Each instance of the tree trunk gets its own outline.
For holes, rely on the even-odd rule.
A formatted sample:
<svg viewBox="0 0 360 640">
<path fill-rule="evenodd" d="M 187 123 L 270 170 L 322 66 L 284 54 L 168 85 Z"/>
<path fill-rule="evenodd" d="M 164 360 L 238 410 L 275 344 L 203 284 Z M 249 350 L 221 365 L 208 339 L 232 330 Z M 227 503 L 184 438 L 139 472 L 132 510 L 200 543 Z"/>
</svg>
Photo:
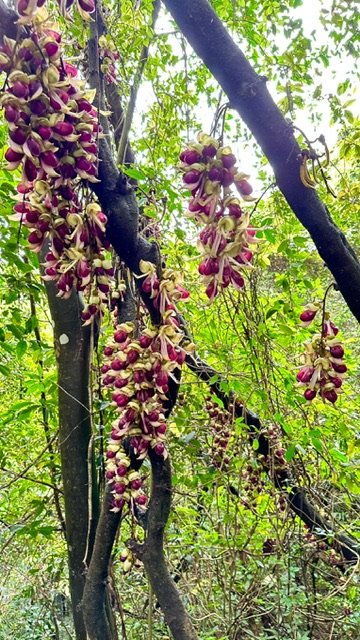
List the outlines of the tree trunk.
<svg viewBox="0 0 360 640">
<path fill-rule="evenodd" d="M 55 348 L 58 371 L 59 409 L 59 438 L 65 509 L 70 587 L 74 623 L 77 640 L 87 640 L 82 608 L 82 601 L 85 582 L 85 573 L 91 556 L 99 511 L 96 478 L 94 472 L 95 467 L 91 441 L 91 423 L 89 393 L 91 342 L 91 327 L 82 327 L 81 310 L 78 294 L 73 293 L 69 300 L 63 300 L 56 297 L 55 286 L 47 285 L 49 305 L 54 325 Z"/>
</svg>

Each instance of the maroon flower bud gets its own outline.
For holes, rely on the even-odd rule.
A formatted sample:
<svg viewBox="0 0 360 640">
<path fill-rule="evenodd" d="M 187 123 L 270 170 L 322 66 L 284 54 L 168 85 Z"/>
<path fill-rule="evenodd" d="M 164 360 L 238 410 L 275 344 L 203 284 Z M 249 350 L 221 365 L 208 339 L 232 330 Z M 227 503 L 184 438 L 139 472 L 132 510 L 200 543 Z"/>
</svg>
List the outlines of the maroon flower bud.
<svg viewBox="0 0 360 640">
<path fill-rule="evenodd" d="M 112 487 L 114 491 L 118 494 L 123 494 L 126 490 L 126 485 L 124 482 L 120 483 L 119 482 L 115 482 Z"/>
<path fill-rule="evenodd" d="M 42 243 L 43 238 L 43 234 L 37 230 L 35 230 L 31 232 L 28 237 L 28 242 L 31 244 L 38 245 Z"/>
<path fill-rule="evenodd" d="M 116 391 L 116 393 L 112 396 L 119 408 L 120 407 L 125 407 L 128 403 L 130 399 L 126 394 L 117 393 Z M 114 396 L 115 394 L 116 398 L 114 398 Z"/>
<path fill-rule="evenodd" d="M 159 419 L 159 411 L 155 410 L 152 410 L 148 415 L 148 420 L 151 422 L 157 422 Z"/>
<path fill-rule="evenodd" d="M 36 99 L 38 100 L 34 100 L 29 103 L 29 107 L 32 113 L 37 116 L 42 117 L 43 115 L 44 117 L 47 112 L 47 108 L 45 104 L 40 100 Z"/>
<path fill-rule="evenodd" d="M 340 374 L 344 374 L 347 370 L 347 366 L 344 364 L 334 363 L 333 361 L 332 366 L 333 370 Z"/>
<path fill-rule="evenodd" d="M 147 501 L 147 496 L 146 498 L 145 494 L 141 494 L 141 495 L 136 497 L 135 500 L 135 501 L 139 506 L 143 506 L 146 505 Z"/>
<path fill-rule="evenodd" d="M 192 170 L 184 174 L 183 179 L 184 183 L 187 184 L 193 184 L 197 183 L 201 176 L 201 172 L 197 170 Z"/>
<path fill-rule="evenodd" d="M 231 275 L 231 277 L 230 275 L 232 281 L 237 288 L 242 289 L 244 288 L 245 284 L 244 278 L 241 275 L 241 274 L 234 270 L 232 270 Z"/>
<path fill-rule="evenodd" d="M 45 44 L 44 48 L 47 54 L 50 58 L 57 55 L 59 51 L 59 47 L 58 43 L 53 41 L 54 42 L 49 42 Z"/>
<path fill-rule="evenodd" d="M 314 399 L 316 396 L 316 391 L 313 389 L 306 389 L 305 393 L 304 391 L 304 396 L 306 400 L 310 401 Z"/>
<path fill-rule="evenodd" d="M 114 338 L 115 342 L 120 343 L 122 343 L 126 341 L 128 337 L 128 333 L 122 330 L 117 330 L 114 335 Z"/>
<path fill-rule="evenodd" d="M 21 15 L 25 15 L 29 5 L 29 0 L 18 0 L 18 2 L 16 4 L 16 8 L 19 14 Z"/>
<path fill-rule="evenodd" d="M 136 392 L 136 398 L 139 402 L 144 403 L 146 403 L 149 398 L 153 395 L 153 390 L 151 389 L 140 389 L 140 390 Z"/>
<path fill-rule="evenodd" d="M 120 464 L 117 468 L 116 474 L 120 477 L 125 477 L 127 474 L 128 470 L 127 466 L 123 465 Z"/>
<path fill-rule="evenodd" d="M 220 182 L 222 179 L 223 171 L 222 169 L 215 166 L 213 166 L 209 171 L 208 175 L 209 179 L 213 182 Z"/>
<path fill-rule="evenodd" d="M 142 349 L 148 348 L 150 345 L 152 341 L 152 339 L 151 337 L 146 335 L 142 335 L 139 339 L 139 344 Z"/>
<path fill-rule="evenodd" d="M 341 387 L 343 382 L 341 378 L 337 377 L 331 377 L 331 382 L 334 384 L 335 388 L 339 388 Z"/>
<path fill-rule="evenodd" d="M 314 368 L 310 367 L 303 367 L 298 373 L 296 377 L 299 382 L 306 383 L 310 382 L 312 376 L 314 372 Z"/>
<path fill-rule="evenodd" d="M 35 164 L 28 158 L 27 158 L 24 165 L 24 172 L 26 179 L 30 182 L 34 182 L 32 181 L 36 180 L 37 174 L 37 168 Z"/>
<path fill-rule="evenodd" d="M 39 213 L 35 210 L 31 210 L 27 212 L 25 216 L 26 222 L 33 225 L 37 223 L 39 219 Z M 55 269 L 55 273 L 54 276 L 56 274 L 56 270 Z"/>
<path fill-rule="evenodd" d="M 300 315 L 300 320 L 303 322 L 311 322 L 314 318 L 317 312 L 317 311 L 306 309 Z"/>
<path fill-rule="evenodd" d="M 18 98 L 22 98 L 26 99 L 28 97 L 29 93 L 29 86 L 26 84 L 18 80 L 18 81 L 14 82 L 13 87 L 12 85 L 11 90 L 12 94 Z"/>
<path fill-rule="evenodd" d="M 139 356 L 139 352 L 135 349 L 130 349 L 128 353 L 127 354 L 127 362 L 128 364 L 132 364 L 136 362 L 138 360 Z"/>
<path fill-rule="evenodd" d="M 82 146 L 85 151 L 90 154 L 96 155 L 98 150 L 97 147 L 96 143 L 91 143 L 93 144 L 83 144 Z"/>
<path fill-rule="evenodd" d="M 210 298 L 214 298 L 217 294 L 218 290 L 216 281 L 213 281 L 209 283 L 206 289 L 206 295 Z"/>
<path fill-rule="evenodd" d="M 84 157 L 78 157 L 80 158 L 76 158 L 75 165 L 76 169 L 80 170 L 78 171 L 83 171 L 88 173 L 91 169 L 92 167 L 92 163 Z"/>
<path fill-rule="evenodd" d="M 221 161 L 224 167 L 224 168 L 229 169 L 235 165 L 236 161 L 236 157 L 232 153 L 230 154 L 223 154 L 221 157 Z"/>
<path fill-rule="evenodd" d="M 123 508 L 125 504 L 125 500 L 122 498 L 118 499 L 114 499 L 112 502 L 112 507 L 114 508 L 121 509 Z"/>
<path fill-rule="evenodd" d="M 130 484 L 132 490 L 136 491 L 140 489 L 142 485 L 142 481 L 139 477 L 138 479 L 134 479 Z"/>
<path fill-rule="evenodd" d="M 40 125 L 37 130 L 37 132 L 43 140 L 48 140 L 51 138 L 52 134 L 52 129 L 49 127 L 42 125 Z"/>
<path fill-rule="evenodd" d="M 26 144 L 31 154 L 36 157 L 40 155 L 41 149 L 40 145 L 37 141 L 30 137 L 26 140 Z"/>
<path fill-rule="evenodd" d="M 63 65 L 66 73 L 71 77 L 76 77 L 77 75 L 77 70 L 75 66 L 68 62 L 64 62 Z"/>
<path fill-rule="evenodd" d="M 235 185 L 241 195 L 246 196 L 250 195 L 253 191 L 253 189 L 249 182 L 245 179 L 240 179 L 242 180 L 236 181 Z"/>
<path fill-rule="evenodd" d="M 338 344 L 330 347 L 330 353 L 334 358 L 339 359 L 343 358 L 344 354 L 344 350 L 342 346 L 343 345 Z"/>
<path fill-rule="evenodd" d="M 23 121 L 25 125 L 29 125 L 31 119 L 30 114 L 24 111 L 21 111 L 20 113 L 20 117 Z"/>
<path fill-rule="evenodd" d="M 68 186 L 64 185 L 60 187 L 59 192 L 62 197 L 66 200 L 68 200 L 70 201 L 74 199 L 75 195 L 74 191 Z"/>
<path fill-rule="evenodd" d="M 127 409 L 124 415 L 126 421 L 131 423 L 135 421 L 137 417 L 137 413 L 135 409 L 131 408 Z"/>
<path fill-rule="evenodd" d="M 180 155 L 180 160 L 185 163 L 189 165 L 199 162 L 201 159 L 201 154 L 197 151 L 194 149 L 185 149 Z"/>
<path fill-rule="evenodd" d="M 162 456 L 163 455 L 165 451 L 165 447 L 164 443 L 160 442 L 161 443 L 156 444 L 154 448 L 155 453 L 160 456 Z"/>
<path fill-rule="evenodd" d="M 8 148 L 5 154 L 5 158 L 8 162 L 12 163 L 19 162 L 23 159 L 23 154 L 15 152 L 12 148 Z M 14 206 L 15 210 L 17 210 L 16 207 L 17 205 Z"/>
<path fill-rule="evenodd" d="M 124 369 L 126 367 L 126 363 L 118 358 L 117 358 L 113 360 L 111 364 L 111 368 L 115 371 L 119 371 Z"/>
<path fill-rule="evenodd" d="M 186 352 L 182 350 L 179 350 L 177 354 L 177 358 L 176 359 L 177 363 L 181 366 L 185 361 L 186 357 Z"/>
<path fill-rule="evenodd" d="M 114 384 L 115 388 L 119 389 L 125 387 L 128 383 L 128 379 L 126 378 L 116 378 Z"/>
<path fill-rule="evenodd" d="M 59 162 L 57 156 L 51 151 L 47 151 L 43 153 L 42 153 L 40 157 L 42 163 L 52 168 L 56 168 L 58 166 Z"/>
<path fill-rule="evenodd" d="M 160 425 L 156 427 L 156 433 L 160 435 L 164 435 L 166 433 L 167 427 L 166 423 L 161 423 Z"/>
<path fill-rule="evenodd" d="M 80 143 L 87 142 L 85 143 L 91 142 L 92 138 L 91 132 L 83 131 L 80 134 L 79 141 Z"/>
<path fill-rule="evenodd" d="M 243 212 L 242 211 L 239 205 L 234 203 L 228 205 L 228 210 L 230 215 L 238 219 L 240 218 Z"/>
<path fill-rule="evenodd" d="M 59 170 L 64 179 L 74 179 L 76 176 L 76 172 L 72 164 L 65 162 L 64 163 L 60 165 Z"/>
<path fill-rule="evenodd" d="M 34 99 L 38 97 L 42 92 L 43 90 L 41 82 L 39 80 L 35 80 L 29 83 L 29 97 Z"/>
<path fill-rule="evenodd" d="M 203 149 L 203 155 L 207 158 L 212 158 L 216 156 L 217 150 L 215 146 L 211 144 L 206 146 Z"/>
<path fill-rule="evenodd" d="M 233 171 L 234 170 L 224 169 L 222 178 L 221 182 L 222 184 L 225 188 L 229 186 L 233 183 L 234 179 L 234 175 Z"/>
<path fill-rule="evenodd" d="M 333 403 L 335 403 L 337 399 L 337 393 L 335 389 L 331 389 L 331 390 L 326 391 L 320 395 L 324 398 L 330 402 Z"/>
<path fill-rule="evenodd" d="M 9 135 L 12 141 L 19 145 L 23 145 L 25 142 L 27 138 L 27 132 L 19 127 L 18 127 L 12 131 L 10 131 Z"/>
<path fill-rule="evenodd" d="M 66 121 L 62 121 L 54 125 L 53 129 L 54 133 L 62 137 L 66 137 L 73 134 L 74 132 L 74 127 L 71 123 Z"/>
<path fill-rule="evenodd" d="M 113 353 L 113 348 L 109 346 L 105 346 L 104 351 L 104 355 L 108 357 L 112 355 Z"/>
<path fill-rule="evenodd" d="M 145 379 L 145 372 L 141 370 L 136 370 L 138 371 L 134 371 L 133 375 L 133 379 L 136 384 L 141 384 Z"/>
<path fill-rule="evenodd" d="M 92 107 L 89 101 L 83 98 L 80 98 L 77 102 L 78 107 L 79 111 L 83 111 L 90 112 L 92 109 Z M 91 136 L 90 139 L 91 141 Z"/>
<path fill-rule="evenodd" d="M 19 119 L 20 115 L 19 111 L 14 105 L 8 104 L 5 108 L 4 112 L 5 118 L 7 122 L 14 123 Z"/>
</svg>

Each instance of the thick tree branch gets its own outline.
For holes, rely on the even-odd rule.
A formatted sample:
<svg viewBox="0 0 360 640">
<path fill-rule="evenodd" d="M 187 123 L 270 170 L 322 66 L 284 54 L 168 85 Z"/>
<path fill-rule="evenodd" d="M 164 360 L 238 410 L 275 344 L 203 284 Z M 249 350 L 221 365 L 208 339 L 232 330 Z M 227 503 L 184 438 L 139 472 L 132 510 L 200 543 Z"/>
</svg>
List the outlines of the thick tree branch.
<svg viewBox="0 0 360 640">
<path fill-rule="evenodd" d="M 134 541 L 129 542 L 129 546 L 143 562 L 151 584 L 152 589 L 156 596 L 174 640 L 196 640 L 197 635 L 179 595 L 178 591 L 166 565 L 164 554 L 164 531 L 169 516 L 171 503 L 171 470 L 169 458 L 165 461 L 150 449 L 149 455 L 152 469 L 152 480 L 151 501 L 148 512 L 147 538 L 144 544 L 140 545 Z"/>
<path fill-rule="evenodd" d="M 91 338 L 91 327 L 83 327 L 81 319 L 81 306 L 79 297 L 74 291 L 68 301 L 57 298 L 54 283 L 49 283 L 46 287 L 51 315 L 54 322 L 55 347 L 58 373 L 59 401 L 59 438 L 64 497 L 69 566 L 70 587 L 74 622 L 77 640 L 87 640 L 81 605 L 85 580 L 85 563 L 89 562 L 93 546 L 98 515 L 98 500 L 93 460 L 88 466 L 88 457 L 91 453 L 91 423 L 89 397 Z M 93 472 L 90 478 L 88 470 L 91 466 Z"/>
<path fill-rule="evenodd" d="M 4 0 L 0 0 L 0 42 L 2 42 L 4 35 L 12 39 L 16 39 L 18 30 L 17 22 L 18 18 L 18 14 L 7 6 Z"/>
<path fill-rule="evenodd" d="M 332 547 L 342 555 L 346 564 L 356 564 L 360 558 L 360 544 L 345 534 L 334 531 L 334 527 L 321 517 L 307 497 L 304 490 L 297 486 L 288 467 L 278 469 L 274 464 L 269 475 L 274 483 L 275 487 L 286 492 L 289 506 L 292 510 L 308 527 L 315 536 L 326 541 L 329 547 Z M 212 391 L 224 404 L 225 408 L 229 408 L 234 400 L 234 394 L 226 395 L 221 388 L 221 375 L 214 369 L 196 355 L 190 353 L 186 360 L 189 367 L 199 378 L 208 384 Z M 271 452 L 271 446 L 258 416 L 239 402 L 235 401 L 234 408 L 236 417 L 242 418 L 247 427 L 250 441 L 258 440 L 258 447 L 253 454 L 267 458 Z"/>
<path fill-rule="evenodd" d="M 56 475 L 55 454 L 50 432 L 50 426 L 48 420 L 49 411 L 48 410 L 46 394 L 44 390 L 42 390 L 40 395 L 41 403 L 41 409 L 44 432 L 49 452 L 49 469 L 50 475 L 54 489 L 54 502 L 56 511 L 65 540 L 66 538 L 66 526 L 60 503 L 59 494 L 59 489 L 57 488 Z M 30 274 L 27 274 L 27 281 L 29 285 L 29 296 L 31 315 L 35 322 L 34 329 L 33 328 L 36 343 L 40 354 L 42 353 L 42 344 L 36 309 L 35 299 L 31 290 L 31 281 Z M 41 379 L 44 384 L 44 365 L 41 355 L 38 361 L 41 373 Z"/>
<path fill-rule="evenodd" d="M 121 518 L 121 512 L 117 513 L 110 512 L 112 497 L 109 485 L 107 484 L 103 501 L 102 508 L 97 529 L 93 553 L 86 579 L 83 600 L 83 608 L 85 624 L 88 631 L 88 640 L 115 640 L 114 628 L 110 626 L 109 620 L 106 607 L 106 590 L 108 582 L 109 566 L 114 542 Z"/>
<path fill-rule="evenodd" d="M 290 206 L 301 223 L 309 232 L 321 257 L 332 273 L 347 304 L 356 318 L 360 322 L 360 265 L 353 250 L 342 233 L 333 222 L 327 208 L 314 190 L 304 186 L 299 177 L 299 167 L 298 156 L 300 149 L 294 136 L 292 126 L 287 122 L 268 91 L 265 78 L 258 75 L 230 36 L 207 0 L 162 0 L 190 44 L 228 96 L 231 107 L 237 110 L 240 116 L 255 137 L 274 170 L 277 183 Z"/>
</svg>

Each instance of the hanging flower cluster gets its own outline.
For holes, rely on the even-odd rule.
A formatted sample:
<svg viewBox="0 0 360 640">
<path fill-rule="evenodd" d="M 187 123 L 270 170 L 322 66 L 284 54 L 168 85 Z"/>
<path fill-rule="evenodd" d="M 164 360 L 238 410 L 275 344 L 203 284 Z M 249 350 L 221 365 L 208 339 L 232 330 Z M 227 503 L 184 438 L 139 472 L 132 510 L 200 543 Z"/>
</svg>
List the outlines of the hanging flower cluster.
<svg viewBox="0 0 360 640">
<path fill-rule="evenodd" d="M 104 76 L 105 81 L 107 84 L 111 84 L 117 81 L 117 74 L 116 63 L 119 59 L 119 53 L 117 52 L 114 44 L 108 36 L 102 35 L 99 39 L 99 47 L 100 69 Z"/>
<path fill-rule="evenodd" d="M 238 291 L 244 288 L 244 270 L 250 269 L 253 255 L 252 245 L 256 245 L 259 241 L 256 237 L 256 231 L 250 224 L 250 216 L 242 210 L 240 200 L 230 191 L 233 184 L 244 200 L 252 200 L 252 188 L 247 180 L 248 176 L 238 171 L 235 158 L 230 147 L 221 147 L 215 139 L 201 132 L 197 141 L 190 144 L 180 155 L 180 169 L 183 173 L 183 180 L 192 195 L 186 215 L 204 226 L 199 237 L 199 246 L 203 259 L 199 266 L 199 273 L 203 276 L 206 287 L 206 294 L 211 302 L 221 290 L 225 288 L 231 283 Z"/>
<path fill-rule="evenodd" d="M 241 503 L 245 508 L 250 509 L 254 508 L 256 505 L 258 495 L 263 491 L 265 484 L 264 480 L 261 477 L 261 473 L 262 469 L 255 463 L 250 463 L 246 465 L 246 468 L 242 472 L 242 479 L 244 483 L 243 488 L 244 493 L 242 498 Z"/>
<path fill-rule="evenodd" d="M 20 23 L 25 24 L 33 21 L 34 17 L 47 1 L 45 0 L 17 0 L 16 7 L 17 11 L 21 17 L 19 21 Z M 95 0 L 76 0 L 77 8 L 82 18 L 87 21 L 91 19 L 90 14 L 95 11 Z M 61 14 L 65 17 L 69 17 L 69 12 L 75 0 L 57 0 Z"/>
<path fill-rule="evenodd" d="M 297 375 L 297 387 L 304 391 L 304 398 L 310 402 L 318 395 L 325 401 L 336 403 L 341 390 L 344 375 L 347 371 L 347 367 L 343 360 L 344 350 L 340 340 L 337 336 L 339 330 L 334 323 L 330 321 L 329 314 L 325 311 L 323 318 L 321 332 L 313 335 L 311 340 L 305 343 L 304 363 Z M 300 316 L 303 326 L 308 326 L 314 319 L 317 313 L 321 308 L 321 304 L 307 305 Z"/>
<path fill-rule="evenodd" d="M 210 428 L 215 433 L 212 444 L 210 455 L 213 465 L 224 471 L 226 471 L 230 462 L 230 458 L 227 451 L 231 437 L 231 433 L 229 429 L 232 419 L 230 412 L 220 407 L 210 395 L 206 400 L 205 406 L 210 418 Z"/>
<path fill-rule="evenodd" d="M 128 573 L 132 568 L 133 566 L 136 567 L 141 567 L 142 565 L 141 561 L 135 556 L 129 548 L 124 548 L 120 553 L 120 559 L 124 573 Z"/>
<path fill-rule="evenodd" d="M 84 193 L 79 194 L 82 179 L 92 182 L 97 181 L 97 142 L 100 130 L 96 109 L 91 104 L 92 97 L 84 92 L 75 67 L 61 59 L 61 37 L 45 19 L 27 26 L 28 36 L 19 43 L 6 37 L 0 51 L 0 70 L 7 74 L 6 87 L 0 98 L 9 130 L 9 147 L 5 154 L 9 171 L 22 167 L 21 181 L 18 187 L 18 198 L 14 208 L 16 217 L 29 230 L 28 241 L 32 250 L 39 253 L 45 242 L 51 241 L 44 265 L 45 279 L 56 281 L 60 297 L 70 296 L 73 286 L 88 295 L 88 307 L 84 313 L 88 322 L 97 310 L 101 311 L 109 291 L 112 268 L 103 250 L 110 246 L 105 238 L 106 217 L 98 205 L 90 201 L 83 207 Z"/>
<path fill-rule="evenodd" d="M 102 384 L 112 390 L 112 403 L 119 415 L 113 423 L 107 454 L 106 476 L 112 487 L 113 498 L 112 511 L 119 511 L 125 503 L 133 501 L 139 505 L 145 505 L 147 500 L 141 489 L 142 481 L 139 475 L 132 479 L 134 472 L 130 467 L 130 462 L 124 452 L 124 438 L 137 458 L 142 459 L 146 457 L 150 447 L 158 455 L 166 458 L 167 452 L 165 443 L 167 426 L 164 411 L 164 407 L 169 389 L 169 379 L 184 362 L 187 352 L 192 349 L 192 344 L 186 347 L 180 346 L 183 336 L 175 314 L 177 301 L 188 296 L 178 283 L 179 276 L 173 270 L 165 269 L 161 280 L 157 277 L 155 265 L 143 261 L 140 266 L 143 273 L 142 288 L 150 294 L 161 315 L 161 324 L 158 328 L 144 326 L 138 337 L 133 323 L 116 324 L 112 340 L 104 349 L 105 362 L 101 369 L 102 375 Z"/>
<path fill-rule="evenodd" d="M 262 453 L 257 453 L 255 462 L 250 459 L 254 457 L 254 451 L 251 446 L 249 449 L 249 462 L 241 474 L 245 484 L 243 488 L 245 493 L 242 503 L 246 508 L 254 508 L 256 505 L 257 497 L 264 489 L 266 481 L 262 477 L 263 471 L 274 480 L 276 474 L 282 473 L 286 467 L 285 449 L 282 445 L 280 428 L 275 423 L 262 429 L 260 436 L 266 440 L 268 452 L 266 456 Z M 275 497 L 277 508 L 280 513 L 286 511 L 287 501 L 286 494 L 276 492 Z M 272 482 L 276 487 L 276 482 Z"/>
<path fill-rule="evenodd" d="M 272 475 L 281 471 L 285 468 L 287 463 L 285 457 L 285 449 L 282 444 L 282 435 L 279 426 L 274 424 L 266 427 L 262 430 L 261 435 L 266 439 L 268 446 L 268 455 L 260 454 L 257 456 L 265 471 Z"/>
</svg>

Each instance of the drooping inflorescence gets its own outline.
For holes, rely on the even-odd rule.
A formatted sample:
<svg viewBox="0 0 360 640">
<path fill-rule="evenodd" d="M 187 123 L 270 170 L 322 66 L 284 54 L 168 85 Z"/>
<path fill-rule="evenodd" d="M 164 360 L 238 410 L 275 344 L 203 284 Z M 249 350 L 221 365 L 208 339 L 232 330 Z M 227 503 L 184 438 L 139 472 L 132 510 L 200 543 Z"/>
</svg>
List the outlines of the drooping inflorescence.
<svg viewBox="0 0 360 640">
<path fill-rule="evenodd" d="M 165 405 L 168 397 L 170 377 L 178 377 L 176 372 L 183 363 L 192 345 L 182 346 L 183 335 L 175 313 L 177 300 L 188 298 L 188 293 L 180 286 L 178 273 L 166 268 L 159 279 L 155 267 L 152 263 L 141 262 L 140 267 L 143 273 L 142 289 L 151 296 L 153 302 L 160 312 L 161 320 L 159 327 L 147 326 L 144 317 L 138 330 L 133 323 L 116 324 L 112 340 L 106 346 L 104 350 L 105 362 L 101 369 L 103 385 L 112 390 L 112 403 L 119 413 L 113 424 L 107 451 L 106 478 L 111 485 L 113 496 L 112 511 L 120 511 L 126 503 L 134 502 L 141 506 L 146 505 L 146 495 L 141 491 L 142 481 L 139 474 L 130 469 L 130 461 L 125 451 L 125 442 L 127 450 L 131 449 L 133 455 L 140 460 L 146 457 L 150 448 L 158 455 L 166 458 L 167 452 L 165 441 L 167 428 L 165 413 Z"/>
<path fill-rule="evenodd" d="M 208 413 L 210 420 L 209 426 L 214 435 L 210 452 L 210 457 L 213 465 L 223 471 L 227 471 L 230 461 L 228 449 L 231 437 L 231 428 L 233 420 L 232 414 L 227 409 L 220 407 L 213 397 L 209 396 L 206 401 L 205 407 Z"/>
<path fill-rule="evenodd" d="M 95 313 L 102 312 L 110 290 L 112 267 L 104 251 L 110 246 L 105 237 L 106 217 L 97 203 L 93 201 L 83 182 L 97 182 L 97 145 L 101 131 L 97 111 L 92 105 L 93 93 L 85 91 L 84 84 L 78 77 L 78 70 L 63 58 L 61 35 L 53 27 L 45 13 L 42 19 L 28 11 L 30 3 L 27 10 L 27 36 L 19 42 L 6 38 L 0 49 L 0 70 L 6 74 L 6 81 L 0 99 L 9 131 L 9 147 L 5 154 L 9 170 L 22 169 L 21 181 L 18 186 L 18 198 L 14 208 L 16 217 L 29 231 L 28 239 L 31 250 L 38 252 L 49 242 L 44 265 L 44 279 L 56 281 L 59 296 L 66 298 L 71 294 L 73 286 L 85 293 L 88 305 L 84 312 L 84 320 L 90 322 Z"/>
<path fill-rule="evenodd" d="M 338 335 L 339 330 L 330 319 L 328 311 L 323 313 L 321 332 L 313 334 L 312 338 L 305 343 L 304 363 L 297 375 L 297 387 L 302 390 L 306 400 L 310 402 L 318 395 L 325 401 L 335 403 L 342 390 L 343 377 L 347 370 L 347 365 L 343 362 L 344 349 Z M 306 327 L 312 323 L 318 311 L 322 309 L 322 303 L 310 304 L 306 306 L 300 316 L 302 326 Z"/>
<path fill-rule="evenodd" d="M 245 284 L 243 271 L 252 268 L 253 248 L 259 241 L 256 237 L 256 230 L 250 224 L 250 216 L 241 209 L 240 199 L 233 194 L 230 188 L 233 184 L 244 200 L 252 200 L 252 188 L 247 180 L 248 176 L 239 172 L 236 166 L 236 159 L 229 147 L 221 147 L 215 139 L 201 132 L 197 141 L 190 144 L 180 155 L 180 168 L 183 173 L 183 180 L 192 195 L 186 215 L 204 226 L 199 236 L 199 246 L 203 259 L 199 266 L 199 273 L 203 276 L 206 287 L 206 294 L 211 302 L 221 290 L 225 288 L 231 283 L 237 290 L 242 290 Z"/>
</svg>

